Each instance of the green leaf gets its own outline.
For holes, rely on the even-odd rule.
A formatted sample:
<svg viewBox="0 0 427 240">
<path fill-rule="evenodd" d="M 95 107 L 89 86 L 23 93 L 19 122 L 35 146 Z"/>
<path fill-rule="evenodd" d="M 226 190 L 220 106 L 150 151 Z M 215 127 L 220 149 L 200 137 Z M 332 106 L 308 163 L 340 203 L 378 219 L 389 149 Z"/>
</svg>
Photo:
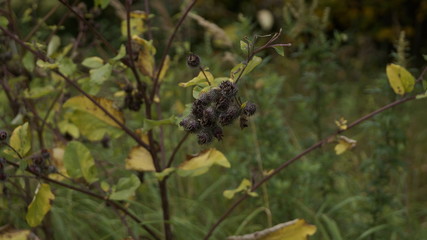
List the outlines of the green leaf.
<svg viewBox="0 0 427 240">
<path fill-rule="evenodd" d="M 78 178 L 83 176 L 88 183 L 92 183 L 98 180 L 97 176 L 97 172 L 94 160 L 90 152 L 86 147 L 86 146 L 81 143 L 77 141 L 72 141 L 68 143 L 64 153 L 63 162 L 69 176 L 74 178 Z"/>
<path fill-rule="evenodd" d="M 64 103 L 63 108 L 70 108 L 86 112 L 92 115 L 102 121 L 110 125 L 115 127 L 120 128 L 120 125 L 119 125 L 102 111 L 102 110 L 85 96 L 77 96 L 69 99 Z M 121 123 L 124 123 L 124 117 L 122 112 L 120 112 L 111 100 L 105 98 L 92 96 L 93 99 L 112 115 Z"/>
<path fill-rule="evenodd" d="M 34 56 L 31 52 L 27 51 L 23 57 L 22 60 L 23 65 L 29 72 L 33 72 L 33 71 L 35 67 L 35 60 Z"/>
<path fill-rule="evenodd" d="M 68 133 L 69 134 L 74 138 L 78 138 L 80 135 L 78 127 L 74 124 L 64 120 L 58 123 L 58 127 L 61 133 L 64 134 Z"/>
<path fill-rule="evenodd" d="M 199 84 L 193 88 L 193 94 L 192 94 L 195 99 L 199 98 L 200 94 L 203 93 L 207 92 L 213 87 L 211 86 L 210 86 L 206 83 L 203 83 Z"/>
<path fill-rule="evenodd" d="M 281 56 L 284 56 L 284 47 L 280 46 L 276 46 L 274 47 L 273 47 L 276 52 Z"/>
<path fill-rule="evenodd" d="M 56 35 L 54 35 L 51 39 L 48 45 L 47 50 L 47 56 L 50 57 L 57 51 L 61 43 L 61 39 Z"/>
<path fill-rule="evenodd" d="M 70 76 L 76 71 L 77 67 L 77 65 L 69 58 L 62 58 L 59 62 L 59 71 L 65 75 L 66 76 Z"/>
<path fill-rule="evenodd" d="M 117 61 L 123 58 L 126 54 L 126 49 L 124 45 L 122 44 L 119 49 L 119 51 L 117 55 L 113 58 L 110 60 Z"/>
<path fill-rule="evenodd" d="M 240 76 L 242 70 L 243 72 L 241 76 L 242 77 L 248 74 L 257 66 L 262 62 L 262 58 L 255 56 L 254 56 L 250 62 L 246 65 L 242 63 L 239 64 L 234 67 L 233 68 L 230 73 L 230 77 L 231 81 L 236 81 L 239 76 Z"/>
<path fill-rule="evenodd" d="M 192 176 L 192 177 L 204 174 L 214 165 L 218 165 L 226 168 L 230 168 L 230 164 L 226 157 L 219 151 L 214 148 L 212 148 L 204 151 L 195 156 L 191 156 L 184 162 L 178 167 L 177 173 L 181 176 Z"/>
<path fill-rule="evenodd" d="M 248 43 L 242 40 L 240 42 L 240 47 L 244 54 L 248 54 L 249 48 Z"/>
<path fill-rule="evenodd" d="M 32 227 L 39 225 L 42 221 L 44 217 L 50 209 L 51 207 L 51 201 L 56 198 L 55 197 L 53 193 L 52 193 L 49 185 L 47 184 L 40 184 L 36 190 L 35 196 L 32 201 L 28 207 L 26 218 L 27 223 Z"/>
<path fill-rule="evenodd" d="M 427 61 L 427 55 L 423 55 L 424 60 Z"/>
<path fill-rule="evenodd" d="M 57 63 L 52 63 L 46 62 L 40 59 L 38 59 L 36 63 L 37 66 L 44 69 L 55 69 L 59 66 L 58 65 Z"/>
<path fill-rule="evenodd" d="M 133 174 L 129 177 L 124 178 L 120 178 L 118 183 L 114 186 L 113 187 L 114 191 L 113 192 L 110 196 L 109 198 L 113 200 L 126 200 L 133 196 L 134 196 L 136 190 L 140 185 L 141 183 L 138 177 Z"/>
<path fill-rule="evenodd" d="M 5 29 L 9 23 L 8 19 L 4 16 L 0 16 L 0 26 L 4 27 Z"/>
<path fill-rule="evenodd" d="M 109 5 L 110 1 L 111 0 L 94 0 L 95 7 L 96 6 L 98 6 L 102 8 L 103 9 L 104 9 Z"/>
<path fill-rule="evenodd" d="M 408 72 L 405 68 L 396 64 L 388 64 L 386 70 L 387 76 L 390 84 L 395 93 L 399 95 L 403 95 L 412 91 L 414 87 L 415 83 L 415 79 L 412 74 Z"/>
<path fill-rule="evenodd" d="M 416 99 L 422 99 L 427 97 L 427 90 L 424 94 L 420 94 L 416 95 Z"/>
<path fill-rule="evenodd" d="M 47 86 L 35 87 L 34 87 L 29 90 L 30 89 L 25 89 L 24 92 L 25 99 L 26 98 L 36 99 L 47 95 L 55 91 L 56 89 L 51 85 L 45 85 Z"/>
<path fill-rule="evenodd" d="M 111 75 L 112 69 L 112 65 L 108 63 L 106 63 L 106 64 L 99 68 L 90 70 L 90 78 L 92 82 L 99 84 L 101 84 L 107 80 Z"/>
<path fill-rule="evenodd" d="M 93 56 L 95 57 L 89 57 L 84 59 L 82 63 L 83 66 L 93 69 L 99 68 L 104 65 L 104 61 L 99 57 Z"/>
<path fill-rule="evenodd" d="M 172 168 L 167 168 L 165 169 L 161 172 L 160 173 L 156 172 L 154 174 L 156 178 L 160 181 L 161 181 L 166 177 L 173 173 L 177 169 L 170 167 Z"/>
<path fill-rule="evenodd" d="M 177 84 L 182 87 L 186 87 L 203 84 L 206 86 L 208 85 L 207 83 L 208 81 L 212 83 L 214 81 L 214 77 L 208 70 L 204 70 L 205 75 L 206 74 L 206 78 L 205 76 L 201 70 L 198 75 L 199 76 L 194 77 L 194 78 L 187 82 L 184 82 Z M 208 79 L 206 79 L 207 76 Z"/>
<path fill-rule="evenodd" d="M 14 148 L 19 154 L 22 158 L 23 157 L 30 151 L 31 147 L 31 133 L 30 131 L 28 122 L 27 122 L 22 125 L 14 129 L 10 138 L 9 142 L 10 146 Z M 7 153 L 18 158 L 18 157 L 15 152 L 9 149 L 7 149 Z"/>
</svg>

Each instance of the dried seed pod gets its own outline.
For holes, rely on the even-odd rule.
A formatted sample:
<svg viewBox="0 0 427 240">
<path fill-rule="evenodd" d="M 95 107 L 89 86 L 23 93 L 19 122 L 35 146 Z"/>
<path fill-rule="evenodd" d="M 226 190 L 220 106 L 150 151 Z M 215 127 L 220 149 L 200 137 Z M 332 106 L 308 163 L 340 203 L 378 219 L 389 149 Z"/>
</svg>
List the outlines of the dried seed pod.
<svg viewBox="0 0 427 240">
<path fill-rule="evenodd" d="M 255 114 L 256 110 L 256 106 L 255 104 L 251 102 L 247 102 L 243 110 L 244 112 L 247 116 L 251 116 Z"/>
<path fill-rule="evenodd" d="M 223 81 L 219 86 L 222 95 L 230 98 L 235 96 L 238 91 L 237 85 L 236 84 L 231 82 L 232 81 Z"/>
<path fill-rule="evenodd" d="M 199 119 L 202 118 L 203 114 L 203 112 L 206 106 L 201 100 L 197 99 L 193 102 L 192 109 L 192 113 L 195 117 Z"/>
<path fill-rule="evenodd" d="M 235 105 L 231 105 L 227 110 L 227 111 L 220 114 L 219 119 L 219 123 L 223 126 L 230 125 L 233 121 L 235 119 L 240 115 L 240 109 L 239 107 Z"/>
<path fill-rule="evenodd" d="M 187 65 L 192 68 L 198 68 L 200 66 L 201 60 L 199 56 L 195 54 L 191 53 L 187 58 Z"/>
<path fill-rule="evenodd" d="M 202 145 L 205 144 L 210 144 L 208 143 L 212 142 L 213 138 L 212 134 L 208 131 L 200 131 L 197 136 L 198 136 L 198 144 Z"/>
<path fill-rule="evenodd" d="M 221 127 L 215 124 L 212 128 L 211 131 L 212 129 L 212 133 L 214 137 L 218 139 L 218 141 L 221 141 L 224 135 L 223 136 L 223 131 Z"/>
<path fill-rule="evenodd" d="M 190 116 L 182 120 L 179 124 L 179 125 L 183 127 L 185 131 L 193 133 L 198 131 L 201 127 L 200 123 L 195 119 Z"/>
<path fill-rule="evenodd" d="M 207 127 L 212 126 L 216 122 L 218 115 L 217 116 L 217 111 L 212 107 L 208 107 L 203 111 L 203 115 L 201 120 L 201 124 L 202 126 Z"/>
<path fill-rule="evenodd" d="M 248 122 L 247 115 L 243 114 L 241 115 L 240 116 L 240 125 L 241 129 L 245 129 L 244 128 L 248 127 Z"/>
<path fill-rule="evenodd" d="M 222 112 L 227 110 L 231 102 L 232 102 L 228 97 L 220 96 L 216 104 L 216 109 L 221 112 Z"/>
</svg>

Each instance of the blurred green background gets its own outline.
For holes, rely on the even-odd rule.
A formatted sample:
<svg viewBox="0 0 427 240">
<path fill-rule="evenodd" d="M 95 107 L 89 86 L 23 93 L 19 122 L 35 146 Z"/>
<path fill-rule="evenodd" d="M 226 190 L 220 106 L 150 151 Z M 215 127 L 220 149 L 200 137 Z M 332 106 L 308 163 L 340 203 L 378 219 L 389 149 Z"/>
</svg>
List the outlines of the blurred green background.
<svg viewBox="0 0 427 240">
<path fill-rule="evenodd" d="M 213 168 L 205 175 L 193 178 L 181 178 L 174 175 L 169 181 L 173 228 L 177 239 L 202 239 L 208 228 L 227 208 L 232 202 L 221 195 L 224 190 L 237 187 L 243 178 L 258 180 L 264 170 L 271 170 L 336 130 L 335 120 L 343 117 L 350 122 L 398 98 L 389 86 L 385 72 L 386 65 L 393 62 L 401 64 L 418 77 L 426 63 L 423 57 L 427 52 L 427 0 L 358 1 L 352 0 L 329 0 L 319 1 L 297 0 L 249 0 L 237 1 L 199 0 L 192 12 L 218 28 L 204 25 L 194 17 L 188 17 L 173 44 L 171 67 L 164 82 L 161 94 L 163 117 L 182 114 L 185 104 L 192 103 L 191 90 L 178 87 L 178 83 L 188 81 L 197 73 L 185 67 L 185 57 L 190 51 L 197 54 L 216 77 L 227 76 L 232 67 L 244 59 L 238 43 L 245 36 L 262 35 L 283 30 L 280 42 L 292 44 L 282 57 L 271 51 L 261 53 L 264 62 L 240 82 L 240 93 L 244 100 L 254 101 L 258 107 L 257 113 L 251 120 L 249 129 L 240 130 L 238 123 L 225 129 L 225 139 L 212 145 L 223 152 L 232 164 L 230 169 Z M 425 100 L 417 100 L 402 105 L 385 112 L 349 131 L 344 135 L 358 141 L 356 149 L 337 156 L 332 143 L 306 156 L 280 173 L 258 191 L 259 197 L 246 200 L 217 230 L 212 239 L 225 239 L 230 235 L 248 233 L 297 218 L 302 218 L 318 227 L 318 231 L 311 239 L 338 240 L 342 239 L 399 240 L 427 240 L 427 137 Z M 126 231 L 111 210 L 100 203 L 64 189 L 58 189 L 51 218 L 55 239 L 120 239 L 126 237 Z M 150 22 L 157 52 L 162 53 L 166 42 L 183 8 L 189 1 L 164 0 L 160 1 L 149 1 L 153 17 Z M 122 2 L 111 0 L 110 6 L 103 10 L 95 10 L 93 1 L 78 1 L 80 8 L 114 46 L 118 47 L 124 40 L 119 37 L 123 8 Z M 160 227 L 161 213 L 156 181 L 152 175 L 146 174 L 143 186 L 138 191 L 138 196 L 130 205 L 132 211 L 143 216 L 148 223 Z M 32 1 L 12 1 L 15 14 L 19 20 L 16 29 L 23 37 L 50 10 L 59 4 L 54 0 Z M 112 148 L 104 149 L 97 143 L 87 143 L 96 159 L 108 160 L 109 173 L 105 177 L 112 181 L 125 172 L 123 162 L 132 141 L 123 137 L 112 141 Z M 76 63 L 89 56 L 107 54 L 97 47 L 93 36 L 88 30 L 74 59 Z M 58 6 L 58 10 L 42 24 L 41 30 L 35 33 L 31 39 L 45 42 L 49 33 L 67 11 L 63 6 Z M 1 225 L 8 222 L 24 228 L 22 205 L 18 203 L 0 214 Z M 57 33 L 65 42 L 74 40 L 79 30 L 77 20 L 70 15 Z M 184 133 L 176 127 L 166 127 L 164 131 L 168 155 Z M 191 136 L 179 153 L 179 163 L 185 158 L 185 154 L 195 153 L 207 147 L 196 145 L 196 138 Z M 142 114 L 126 112 L 131 127 L 141 127 Z M 103 90 L 99 95 L 110 96 L 118 87 L 111 87 Z M 134 1 L 133 10 L 144 10 L 144 1 Z M 14 116 L 5 114 L 4 121 L 9 122 Z M 415 91 L 421 92 L 421 86 L 416 86 Z"/>
</svg>

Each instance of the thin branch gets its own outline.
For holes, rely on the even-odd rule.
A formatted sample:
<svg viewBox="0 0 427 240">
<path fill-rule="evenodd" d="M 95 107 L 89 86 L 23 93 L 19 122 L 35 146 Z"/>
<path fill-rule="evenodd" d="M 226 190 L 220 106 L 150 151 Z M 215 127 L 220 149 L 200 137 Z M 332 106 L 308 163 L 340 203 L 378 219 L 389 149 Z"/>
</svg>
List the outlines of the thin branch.
<svg viewBox="0 0 427 240">
<path fill-rule="evenodd" d="M 34 26 L 30 32 L 23 40 L 25 42 L 26 42 L 36 33 L 43 23 L 45 23 L 48 18 L 53 15 L 56 11 L 61 5 L 59 2 L 58 4 L 53 7 L 42 19 L 40 19 L 36 25 L 37 26 Z"/>
<path fill-rule="evenodd" d="M 184 136 L 182 138 L 178 144 L 174 149 L 170 158 L 169 159 L 167 164 L 166 167 L 167 168 L 171 167 L 172 164 L 174 160 L 175 156 L 182 145 L 186 140 L 190 134 L 189 132 L 186 132 Z"/>
<path fill-rule="evenodd" d="M 66 82 L 72 86 L 90 100 L 94 104 L 100 109 L 111 119 L 124 131 L 131 137 L 141 146 L 150 151 L 150 147 L 145 143 L 131 130 L 115 117 L 99 103 L 91 96 L 81 88 L 76 83 L 56 69 L 51 70 L 62 77 Z M 23 47 L 34 54 L 38 58 L 44 61 L 49 62 L 49 58 L 41 52 L 34 50 L 27 45 L 20 39 L 18 37 L 7 30 L 0 26 L 0 30 L 1 30 Z"/>
<path fill-rule="evenodd" d="M 409 97 L 402 98 L 396 101 L 386 105 L 358 119 L 352 123 L 348 125 L 347 130 L 340 130 L 326 138 L 323 139 L 314 144 L 293 158 L 285 162 L 278 167 L 270 174 L 266 176 L 257 183 L 252 186 L 251 191 L 254 191 L 274 176 L 290 165 L 304 156 L 320 147 L 329 142 L 333 139 L 339 134 L 348 130 L 373 117 L 378 114 L 383 112 L 386 110 L 409 101 L 416 99 L 416 96 L 407 96 Z M 246 194 L 235 201 L 226 211 L 215 223 L 210 229 L 203 239 L 206 240 L 210 238 L 212 234 L 215 230 L 232 212 L 242 202 L 250 196 Z"/>
<path fill-rule="evenodd" d="M 168 240 L 172 240 L 173 238 L 170 221 L 170 213 L 168 197 L 167 190 L 167 183 L 166 178 L 160 181 L 159 182 L 160 191 L 161 197 L 161 203 L 163 215 L 163 223 L 165 235 L 165 239 Z"/>
<path fill-rule="evenodd" d="M 26 171 L 46 181 L 47 182 L 55 184 L 84 194 L 100 200 L 105 201 L 107 206 L 112 206 L 117 209 L 121 211 L 132 219 L 139 224 L 149 233 L 156 239 L 160 239 L 154 232 L 137 217 L 126 209 L 126 208 L 117 203 L 117 202 L 110 200 L 105 196 L 99 195 L 90 191 L 70 185 L 50 178 L 46 176 L 41 175 L 38 173 L 33 171 L 27 167 Z M 5 161 L 10 165 L 14 166 L 15 168 L 19 168 L 19 164 L 13 162 L 8 160 Z M 9 145 L 9 147 L 15 151 L 17 153 L 15 149 Z M 19 154 L 19 158 L 22 159 L 22 158 Z"/>
<path fill-rule="evenodd" d="M 158 90 L 160 83 L 159 79 L 160 75 L 161 72 L 164 66 L 165 61 L 177 32 L 180 27 L 184 21 L 188 14 L 195 4 L 196 4 L 197 0 L 193 0 L 187 7 L 184 12 L 180 19 L 176 25 L 172 34 L 169 39 L 166 47 L 163 53 L 157 72 L 156 76 L 154 80 L 153 87 L 150 99 L 153 100 Z"/>
</svg>

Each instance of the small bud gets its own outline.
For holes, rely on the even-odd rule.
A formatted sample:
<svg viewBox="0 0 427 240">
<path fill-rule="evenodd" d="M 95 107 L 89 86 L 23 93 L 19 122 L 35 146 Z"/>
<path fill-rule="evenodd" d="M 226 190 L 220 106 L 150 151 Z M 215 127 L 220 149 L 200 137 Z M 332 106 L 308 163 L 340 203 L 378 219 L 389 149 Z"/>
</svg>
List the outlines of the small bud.
<svg viewBox="0 0 427 240">
<path fill-rule="evenodd" d="M 200 123 L 195 119 L 190 117 L 187 117 L 180 122 L 180 126 L 182 126 L 183 127 L 185 131 L 194 133 L 195 132 L 199 130 L 201 126 L 200 127 Z"/>
<path fill-rule="evenodd" d="M 205 144 L 210 144 L 208 143 L 212 142 L 213 138 L 212 134 L 210 132 L 204 131 L 200 131 L 202 132 L 199 132 L 197 136 L 198 136 L 198 144 L 202 145 Z"/>
<path fill-rule="evenodd" d="M 220 91 L 221 89 L 221 94 L 226 97 L 234 97 L 238 91 L 237 85 L 236 84 L 231 82 L 232 81 L 224 81 L 219 85 Z"/>
<path fill-rule="evenodd" d="M 187 66 L 191 67 L 192 68 L 196 68 L 200 66 L 200 61 L 201 63 L 200 57 L 192 53 L 187 57 Z"/>
<path fill-rule="evenodd" d="M 5 141 L 7 139 L 8 135 L 8 133 L 6 131 L 2 130 L 0 132 L 0 141 Z"/>
<path fill-rule="evenodd" d="M 247 102 L 246 105 L 243 110 L 244 112 L 247 116 L 251 116 L 255 114 L 256 110 L 256 106 L 255 104 L 251 102 Z"/>
</svg>

